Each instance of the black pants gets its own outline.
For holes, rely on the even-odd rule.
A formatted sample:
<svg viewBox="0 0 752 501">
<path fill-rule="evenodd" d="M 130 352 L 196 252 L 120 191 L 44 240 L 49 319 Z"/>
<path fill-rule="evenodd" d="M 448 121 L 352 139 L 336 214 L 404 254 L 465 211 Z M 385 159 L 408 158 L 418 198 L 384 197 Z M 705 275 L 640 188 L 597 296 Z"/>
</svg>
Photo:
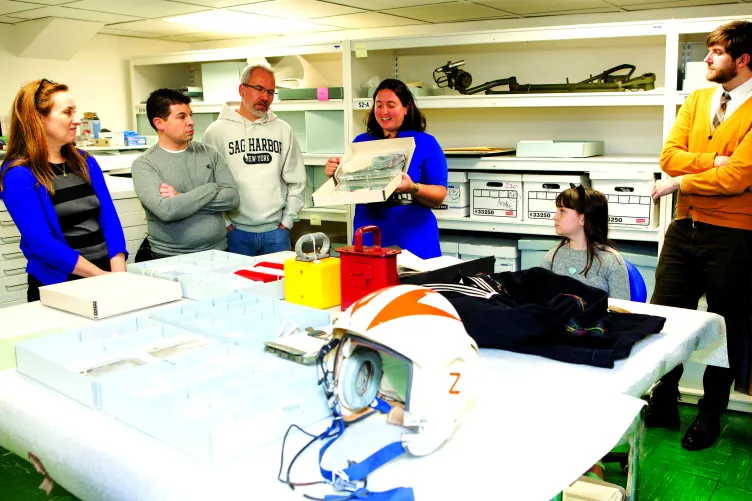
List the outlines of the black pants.
<svg viewBox="0 0 752 501">
<path fill-rule="evenodd" d="M 153 251 L 147 236 L 141 244 L 136 254 L 135 259 L 136 263 L 144 262 L 168 257 L 172 257 L 172 256 L 160 254 Z"/>
<path fill-rule="evenodd" d="M 700 410 L 720 416 L 728 405 L 730 389 L 735 377 L 740 385 L 745 385 L 749 382 L 742 375 L 742 369 L 747 366 L 750 319 L 752 315 L 752 231 L 728 228 L 693 222 L 689 219 L 673 221 L 665 235 L 664 243 L 656 271 L 656 284 L 651 303 L 696 310 L 700 297 L 705 293 L 709 311 L 724 316 L 727 332 L 727 343 L 730 369 L 707 365 L 703 378 L 704 398 L 699 401 Z M 656 397 L 666 396 L 670 398 L 678 395 L 678 384 L 684 368 L 680 365 L 662 378 L 662 387 Z"/>
<path fill-rule="evenodd" d="M 40 300 L 39 287 L 45 285 L 34 276 L 28 273 L 28 280 L 27 301 L 30 302 Z M 90 261 L 104 271 L 111 271 L 110 260 L 108 256 L 102 258 L 91 260 Z M 83 277 L 72 274 L 68 276 L 67 281 L 75 280 L 83 278 Z"/>
<path fill-rule="evenodd" d="M 147 237 L 143 241 L 138 250 L 135 257 L 135 262 L 138 263 L 171 257 L 176 257 L 173 255 L 166 255 L 157 253 L 153 251 Z M 228 251 L 225 248 L 224 251 Z"/>
</svg>

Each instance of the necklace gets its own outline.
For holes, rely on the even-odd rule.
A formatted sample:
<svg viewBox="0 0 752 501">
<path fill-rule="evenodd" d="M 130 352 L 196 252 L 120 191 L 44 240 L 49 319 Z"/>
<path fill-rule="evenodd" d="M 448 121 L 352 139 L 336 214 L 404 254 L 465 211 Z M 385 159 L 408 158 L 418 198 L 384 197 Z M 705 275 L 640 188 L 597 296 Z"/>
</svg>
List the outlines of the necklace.
<svg viewBox="0 0 752 501">
<path fill-rule="evenodd" d="M 58 170 L 62 170 L 63 175 L 65 177 L 67 177 L 66 168 L 66 162 L 61 163 L 63 164 L 57 164 L 52 162 L 48 162 L 52 165 L 58 169 Z M 60 165 L 62 165 L 62 169 L 60 167 Z"/>
</svg>

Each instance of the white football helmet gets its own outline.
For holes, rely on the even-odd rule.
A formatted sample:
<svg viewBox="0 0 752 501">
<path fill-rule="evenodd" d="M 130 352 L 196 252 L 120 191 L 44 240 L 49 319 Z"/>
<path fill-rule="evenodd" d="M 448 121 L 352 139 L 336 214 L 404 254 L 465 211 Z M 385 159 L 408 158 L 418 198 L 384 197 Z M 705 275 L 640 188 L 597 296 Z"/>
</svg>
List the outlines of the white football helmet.
<svg viewBox="0 0 752 501">
<path fill-rule="evenodd" d="M 325 387 L 330 398 L 330 403 L 346 420 L 385 401 L 390 402 L 389 422 L 401 425 L 413 431 L 402 436 L 403 445 L 412 454 L 418 456 L 430 454 L 446 441 L 457 426 L 472 386 L 473 371 L 478 352 L 477 344 L 467 333 L 456 311 L 449 301 L 440 294 L 428 288 L 410 285 L 398 285 L 376 291 L 353 303 L 334 324 L 334 338 L 340 342 L 323 359 Z"/>
</svg>

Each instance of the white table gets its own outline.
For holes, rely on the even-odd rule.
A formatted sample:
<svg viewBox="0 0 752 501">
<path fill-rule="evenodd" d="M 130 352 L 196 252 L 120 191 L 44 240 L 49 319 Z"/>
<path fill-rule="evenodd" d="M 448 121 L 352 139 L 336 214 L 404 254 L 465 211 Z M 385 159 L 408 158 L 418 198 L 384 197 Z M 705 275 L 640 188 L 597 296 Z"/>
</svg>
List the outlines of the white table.
<svg viewBox="0 0 752 501">
<path fill-rule="evenodd" d="M 425 458 L 401 458 L 388 464 L 369 477 L 369 488 L 379 491 L 403 485 L 414 486 L 416 499 L 484 498 L 526 500 L 549 499 L 612 448 L 637 415 L 643 403 L 624 394 L 638 396 L 676 364 L 688 359 L 692 350 L 719 342 L 725 333 L 722 318 L 713 314 L 616 301 L 613 302 L 629 310 L 650 312 L 668 318 L 663 332 L 637 343 L 630 358 L 609 369 L 570 365 L 538 357 L 485 349 L 480 361 L 481 386 L 458 430 L 440 450 Z M 221 466 L 203 464 L 104 414 L 85 407 L 11 370 L 0 374 L 0 445 L 25 458 L 29 451 L 40 457 L 51 476 L 84 500 L 177 499 L 302 499 L 276 480 L 281 445 L 276 442 Z M 329 467 L 343 467 L 346 459 L 360 460 L 391 440 L 376 416 L 354 426 L 332 450 Z M 300 480 L 320 480 L 315 459 L 316 446 L 300 458 L 292 477 Z M 305 437 L 294 435 L 289 450 L 294 453 Z M 543 464 L 537 460 L 544 451 L 549 460 Z M 595 428 L 591 423 L 607 423 Z"/>
</svg>

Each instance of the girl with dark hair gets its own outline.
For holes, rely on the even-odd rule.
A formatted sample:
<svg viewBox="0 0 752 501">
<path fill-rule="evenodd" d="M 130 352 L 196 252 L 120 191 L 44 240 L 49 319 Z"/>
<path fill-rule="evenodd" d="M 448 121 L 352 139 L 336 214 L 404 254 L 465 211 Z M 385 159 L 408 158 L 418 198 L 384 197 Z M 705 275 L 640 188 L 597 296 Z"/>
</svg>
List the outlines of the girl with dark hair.
<svg viewBox="0 0 752 501">
<path fill-rule="evenodd" d="M 604 193 L 579 185 L 562 191 L 556 198 L 557 213 L 554 217 L 556 233 L 562 236 L 560 244 L 544 256 L 541 266 L 556 273 L 570 276 L 586 284 L 606 291 L 613 298 L 630 300 L 629 277 L 625 262 L 608 238 L 608 202 Z"/>
<path fill-rule="evenodd" d="M 414 138 L 415 147 L 408 170 L 402 173 L 402 181 L 394 192 L 398 194 L 410 194 L 413 200 L 407 203 L 395 196 L 383 203 L 357 204 L 353 224 L 355 229 L 368 225 L 376 225 L 381 229 L 382 246 L 396 245 L 411 252 L 424 259 L 440 256 L 438 225 L 431 209 L 443 202 L 447 192 L 447 162 L 442 150 L 435 138 L 425 132 L 426 120 L 418 108 L 412 94 L 404 83 L 395 79 L 386 79 L 380 83 L 373 96 L 373 105 L 366 119 L 367 132 L 357 136 L 353 142 L 410 137 Z M 340 162 L 340 158 L 330 158 L 326 165 L 326 175 L 333 176 Z M 371 245 L 371 234 L 365 233 L 363 245 Z"/>
<path fill-rule="evenodd" d="M 112 271 L 125 271 L 127 254 L 124 234 L 101 170 L 94 158 L 75 148 L 76 131 L 79 124 L 74 100 L 66 85 L 43 79 L 24 84 L 17 94 L 12 107 L 8 150 L 0 171 L 0 196 L 21 234 L 20 248 L 27 260 L 28 286 L 27 301 L 39 300 L 39 287 L 74 279 L 99 275 Z"/>
</svg>

